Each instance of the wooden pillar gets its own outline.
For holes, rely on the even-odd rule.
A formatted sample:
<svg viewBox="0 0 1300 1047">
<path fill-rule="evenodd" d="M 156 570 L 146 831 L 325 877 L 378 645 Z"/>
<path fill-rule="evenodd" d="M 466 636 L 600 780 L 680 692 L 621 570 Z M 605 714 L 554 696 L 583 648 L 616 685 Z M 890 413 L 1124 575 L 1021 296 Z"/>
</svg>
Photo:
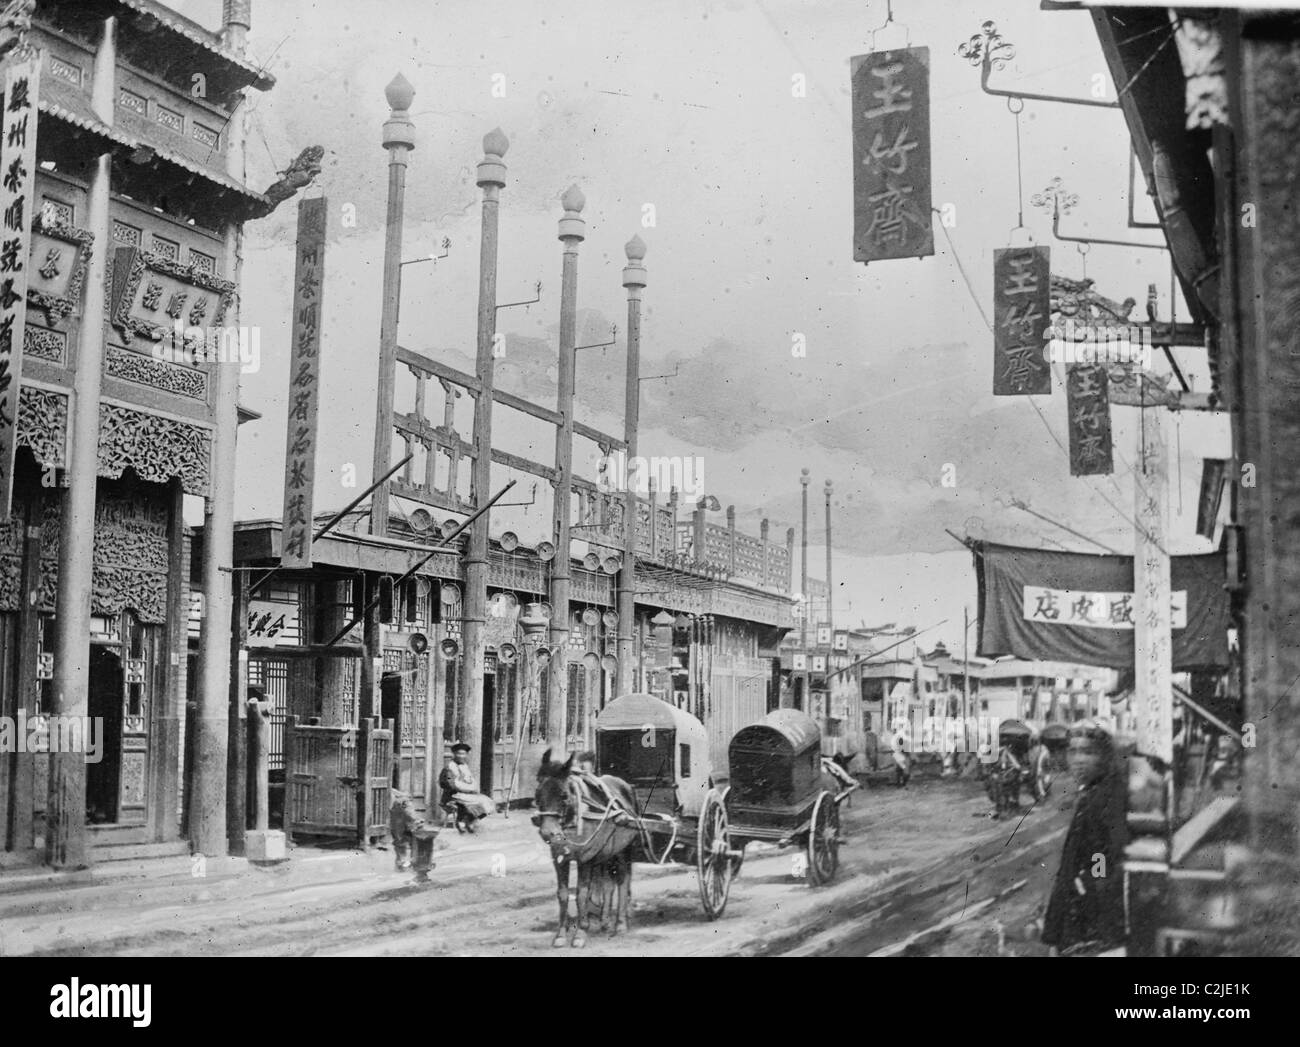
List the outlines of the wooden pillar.
<svg viewBox="0 0 1300 1047">
<path fill-rule="evenodd" d="M 75 387 L 68 418 L 70 451 L 60 530 L 59 567 L 56 626 L 53 713 L 80 718 L 88 713 L 89 639 L 94 547 L 99 411 L 104 333 L 104 293 L 109 235 L 110 156 L 106 153 L 94 160 L 87 197 L 88 227 L 95 237 L 90 254 L 79 334 Z M 80 868 L 90 863 L 85 828 L 85 757 L 81 752 L 62 752 L 49 755 L 49 798 L 47 804 L 45 846 L 47 863 L 59 868 Z M 107 19 L 95 66 L 96 81 L 113 76 L 115 19 Z"/>
<path fill-rule="evenodd" d="M 561 417 L 556 436 L 556 479 L 553 502 L 556 554 L 552 563 L 549 641 L 553 649 L 549 678 L 547 741 L 554 753 L 563 753 L 567 745 L 567 717 L 571 563 L 570 546 L 574 385 L 575 373 L 577 270 L 577 249 L 585 238 L 585 223 L 580 215 L 586 200 L 577 186 L 571 186 L 562 197 L 564 214 L 559 223 L 558 239 L 564 244 L 560 309 L 558 380 L 558 411 Z"/>
<path fill-rule="evenodd" d="M 728 505 L 726 512 L 728 535 L 729 572 L 734 576 L 736 569 L 736 546 L 737 542 L 736 527 L 736 513 L 734 505 Z"/>
<path fill-rule="evenodd" d="M 1239 20 L 1238 53 L 1226 76 L 1233 99 L 1237 149 L 1235 196 L 1231 222 L 1235 286 L 1226 286 L 1225 296 L 1235 300 L 1236 328 L 1233 332 L 1240 377 L 1240 403 L 1233 412 L 1241 518 L 1245 527 L 1246 575 L 1242 639 L 1245 723 L 1254 728 L 1255 747 L 1246 752 L 1245 783 L 1253 851 L 1295 867 L 1300 861 L 1300 733 L 1300 649 L 1295 640 L 1295 624 L 1300 616 L 1300 474 L 1295 467 L 1295 449 L 1300 446 L 1300 352 L 1297 347 L 1295 303 L 1300 292 L 1300 216 L 1295 190 L 1300 181 L 1300 149 L 1294 125 L 1294 90 L 1300 79 L 1300 31 L 1293 20 L 1261 12 L 1228 16 Z M 1244 204 L 1252 205 L 1255 220 L 1246 228 L 1241 216 Z"/>
<path fill-rule="evenodd" d="M 400 306 L 401 261 L 406 173 L 409 153 L 415 147 L 414 126 L 408 114 L 415 91 L 400 73 L 385 88 L 391 114 L 383 129 L 383 146 L 389 155 L 389 173 L 384 255 L 380 344 L 377 390 L 376 422 L 372 467 L 372 482 L 385 475 L 391 466 L 391 447 L 393 439 L 393 401 L 396 367 L 397 335 Z M 388 482 L 383 482 L 371 495 L 370 533 L 386 535 L 388 516 Z M 409 462 L 406 476 L 409 481 Z"/>
<path fill-rule="evenodd" d="M 230 663 L 231 667 L 227 732 L 227 819 L 226 830 L 228 851 L 237 856 L 244 853 L 244 844 L 250 806 L 249 792 L 248 701 L 248 658 L 245 643 L 248 613 L 250 579 L 247 571 L 238 571 L 233 578 Z"/>
<path fill-rule="evenodd" d="M 476 373 L 480 386 L 474 409 L 472 499 L 479 508 L 490 500 L 496 304 L 499 197 L 505 182 L 506 167 L 503 160 L 509 144 L 505 134 L 497 128 L 483 137 L 484 158 L 477 167 L 477 184 L 483 190 L 477 336 Z M 463 741 L 470 746 L 469 766 L 481 767 L 484 672 L 486 652 L 485 636 L 490 512 L 484 512 L 472 524 L 464 561 L 464 581 L 460 688 L 465 726 Z M 567 548 L 557 550 L 557 557 L 568 557 Z"/>
<path fill-rule="evenodd" d="M 6 699 L 0 713 L 17 720 L 20 712 L 30 717 L 35 710 L 39 653 L 39 629 L 43 503 L 38 486 L 28 488 L 24 521 L 23 556 L 16 641 L 17 673 L 16 687 Z M 24 752 L 0 752 L 0 849 L 21 851 L 34 847 L 34 806 L 36 754 Z"/>
<path fill-rule="evenodd" d="M 623 270 L 622 281 L 627 293 L 627 315 L 628 321 L 625 395 L 624 544 L 623 564 L 619 575 L 617 652 L 618 656 L 618 691 L 631 694 L 635 689 L 634 619 L 635 615 L 636 559 L 638 552 L 637 528 L 639 513 L 637 485 L 628 473 L 637 454 L 639 419 L 641 301 L 646 281 L 644 258 L 646 246 L 639 236 L 635 236 L 624 246 L 628 265 Z M 650 525 L 653 532 L 655 521 L 652 511 Z"/>
</svg>

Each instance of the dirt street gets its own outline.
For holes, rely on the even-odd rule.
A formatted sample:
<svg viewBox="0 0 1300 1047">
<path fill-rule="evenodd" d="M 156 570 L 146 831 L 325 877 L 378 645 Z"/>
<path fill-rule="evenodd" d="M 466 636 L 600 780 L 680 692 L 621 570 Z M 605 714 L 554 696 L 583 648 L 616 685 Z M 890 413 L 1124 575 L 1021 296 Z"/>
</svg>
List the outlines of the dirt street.
<svg viewBox="0 0 1300 1047">
<path fill-rule="evenodd" d="M 633 933 L 613 938 L 593 933 L 586 949 L 573 955 L 822 955 L 1021 954 L 1043 951 L 1024 934 L 1043 902 L 1068 816 L 1058 793 L 1019 821 L 987 819 L 989 806 L 979 782 L 916 777 L 905 790 L 883 785 L 860 790 L 843 813 L 846 838 L 835 883 L 819 890 L 806 885 L 796 853 L 751 845 L 722 919 L 709 923 L 702 914 L 694 869 L 637 865 L 633 881 Z M 491 820 L 479 836 L 445 835 L 431 884 L 415 885 L 409 872 L 396 872 L 389 853 L 346 856 L 301 847 L 283 867 L 173 875 L 140 883 L 69 885 L 30 891 L 0 889 L 0 947 L 6 955 L 508 955 L 550 953 L 556 914 L 554 877 L 546 850 L 522 811 Z"/>
</svg>

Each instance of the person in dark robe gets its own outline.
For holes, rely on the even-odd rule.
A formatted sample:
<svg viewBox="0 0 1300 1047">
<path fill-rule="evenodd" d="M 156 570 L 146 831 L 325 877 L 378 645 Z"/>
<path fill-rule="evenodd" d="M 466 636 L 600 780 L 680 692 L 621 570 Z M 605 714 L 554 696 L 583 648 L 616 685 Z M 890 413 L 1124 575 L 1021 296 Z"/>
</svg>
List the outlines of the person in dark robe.
<svg viewBox="0 0 1300 1047">
<path fill-rule="evenodd" d="M 1071 729 L 1068 757 L 1071 772 L 1079 783 L 1079 791 L 1044 918 L 1042 940 L 1057 954 L 1096 953 L 1123 943 L 1125 932 L 1122 863 L 1127 836 L 1126 819 L 1127 785 L 1116 758 L 1113 740 L 1105 726 L 1085 719 Z"/>
<path fill-rule="evenodd" d="M 477 832 L 479 821 L 495 812 L 495 803 L 491 798 L 479 792 L 479 787 L 468 765 L 471 747 L 461 741 L 452 746 L 453 761 L 440 773 L 441 806 L 454 816 L 458 832 Z"/>
</svg>

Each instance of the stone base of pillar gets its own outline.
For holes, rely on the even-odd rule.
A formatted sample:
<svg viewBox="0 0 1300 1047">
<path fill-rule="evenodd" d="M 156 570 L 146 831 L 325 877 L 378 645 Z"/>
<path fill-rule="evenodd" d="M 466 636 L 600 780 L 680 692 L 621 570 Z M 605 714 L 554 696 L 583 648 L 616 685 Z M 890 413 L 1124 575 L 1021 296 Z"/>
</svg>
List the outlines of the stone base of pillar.
<svg viewBox="0 0 1300 1047">
<path fill-rule="evenodd" d="M 255 862 L 280 862 L 288 859 L 286 837 L 280 830 L 249 830 L 244 835 L 244 856 L 247 860 Z"/>
</svg>

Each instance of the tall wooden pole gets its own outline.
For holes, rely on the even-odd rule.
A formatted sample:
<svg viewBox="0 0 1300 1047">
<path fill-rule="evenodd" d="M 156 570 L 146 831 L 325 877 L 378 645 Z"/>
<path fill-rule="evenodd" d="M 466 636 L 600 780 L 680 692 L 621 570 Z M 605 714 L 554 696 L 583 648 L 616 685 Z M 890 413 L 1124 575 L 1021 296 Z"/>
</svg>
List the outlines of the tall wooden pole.
<svg viewBox="0 0 1300 1047">
<path fill-rule="evenodd" d="M 475 506 L 482 506 L 490 498 L 494 369 L 493 345 L 496 327 L 499 192 L 505 184 L 506 168 L 503 159 L 510 142 L 498 127 L 483 138 L 484 157 L 477 167 L 477 184 L 483 191 L 478 312 L 476 372 L 480 385 L 474 412 L 472 495 Z M 472 523 L 465 559 L 462 634 L 463 645 L 460 690 L 465 729 L 462 741 L 470 746 L 469 767 L 476 768 L 482 765 L 482 729 L 485 646 L 486 595 L 488 579 L 488 543 L 491 512 L 485 512 Z"/>
<path fill-rule="evenodd" d="M 618 618 L 619 692 L 628 694 L 639 690 L 634 648 L 635 590 L 635 563 L 637 551 L 638 497 L 630 469 L 637 453 L 639 417 L 641 302 L 646 280 L 645 256 L 646 246 L 639 236 L 635 236 L 624 246 L 628 265 L 623 269 L 622 281 L 627 293 L 627 347 L 625 401 L 625 425 L 626 461 L 624 472 L 624 553 L 617 610 Z M 652 515 L 649 525 L 653 531 L 655 521 Z"/>
<path fill-rule="evenodd" d="M 1156 757 L 1168 764 L 1172 761 L 1172 687 L 1171 576 L 1167 542 L 1167 463 L 1162 428 L 1162 407 L 1142 407 L 1141 411 L 1139 467 L 1135 475 L 1135 515 L 1136 531 L 1134 569 L 1135 668 L 1138 727 L 1138 752 Z"/>
<path fill-rule="evenodd" d="M 87 227 L 94 235 L 88 265 L 78 345 L 78 365 L 70 410 L 67 488 L 62 500 L 58 561 L 57 610 L 55 621 L 54 713 L 69 717 L 86 717 L 88 709 L 89 644 L 98 461 L 99 413 L 104 335 L 104 296 L 109 240 L 110 155 L 101 154 L 91 168 L 87 199 Z M 46 863 L 58 868 L 77 868 L 90 864 L 85 828 L 86 784 L 85 755 L 80 752 L 50 753 L 45 842 Z M 97 116 L 111 127 L 115 102 L 116 18 L 105 19 L 94 62 L 92 106 Z M 224 762 L 217 779 L 224 799 Z"/>
<path fill-rule="evenodd" d="M 558 411 L 561 417 L 556 436 L 556 482 L 554 488 L 554 527 L 556 554 L 552 564 L 550 643 L 554 649 L 549 671 L 547 743 L 558 754 L 565 750 L 568 732 L 567 715 L 568 653 L 571 567 L 570 540 L 572 477 L 573 412 L 576 334 L 577 254 L 579 245 L 585 238 L 585 223 L 580 215 L 586 199 L 576 185 L 567 189 L 561 200 L 565 212 L 559 223 L 558 237 L 564 245 L 563 250 L 558 375 Z"/>
<path fill-rule="evenodd" d="M 809 693 L 811 677 L 807 641 L 807 623 L 812 610 L 812 603 L 808 589 L 808 490 L 810 470 L 805 466 L 801 471 L 802 505 L 801 556 L 802 569 L 801 592 L 804 598 L 804 612 L 801 619 L 800 644 L 805 661 L 800 701 L 797 707 L 807 713 L 811 708 Z"/>
<path fill-rule="evenodd" d="M 409 152 L 414 148 L 414 125 L 409 116 L 409 109 L 415 93 L 411 84 L 400 73 L 386 86 L 385 93 L 391 112 L 383 128 L 383 145 L 389 156 L 389 179 L 383 269 L 382 304 L 376 416 L 372 469 L 372 483 L 390 470 L 393 435 L 393 406 L 400 299 L 401 261 L 406 173 Z M 384 481 L 372 493 L 370 533 L 380 535 L 386 534 L 388 515 L 388 484 Z"/>
<path fill-rule="evenodd" d="M 825 483 L 825 518 L 826 540 L 826 569 L 827 599 L 826 619 L 832 633 L 832 646 L 834 634 L 833 601 L 832 551 L 831 538 L 831 500 L 833 487 L 832 481 L 828 480 Z"/>
</svg>

